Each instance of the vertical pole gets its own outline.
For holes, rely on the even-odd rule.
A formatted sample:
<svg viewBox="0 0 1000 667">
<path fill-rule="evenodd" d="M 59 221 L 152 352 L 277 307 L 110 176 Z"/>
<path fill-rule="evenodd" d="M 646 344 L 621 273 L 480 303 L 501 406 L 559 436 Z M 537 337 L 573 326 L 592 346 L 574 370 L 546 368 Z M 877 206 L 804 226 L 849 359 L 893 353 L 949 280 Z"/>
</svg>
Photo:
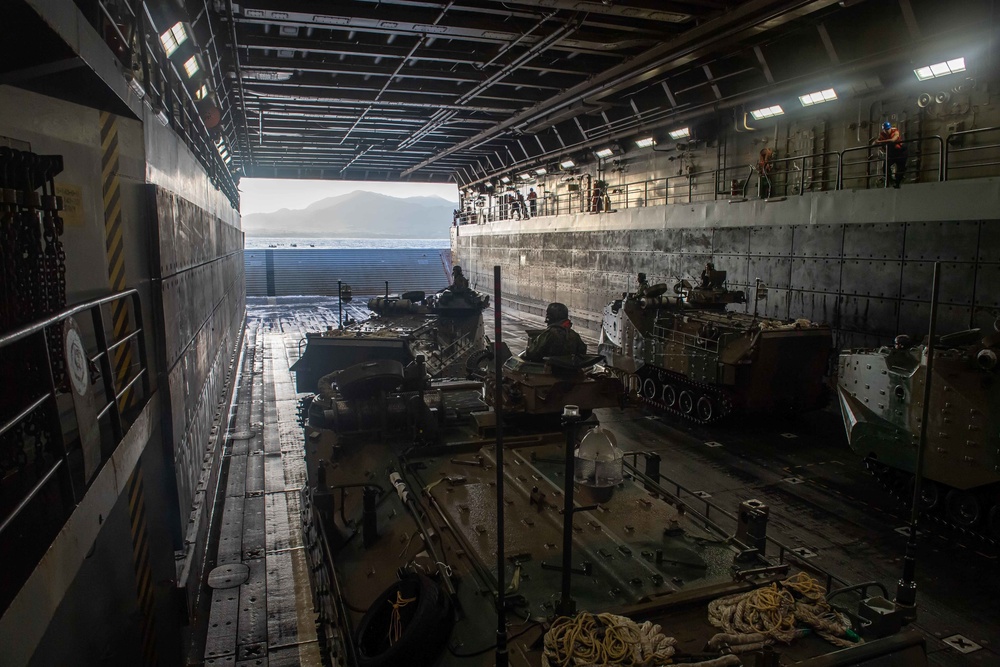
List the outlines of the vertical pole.
<svg viewBox="0 0 1000 667">
<path fill-rule="evenodd" d="M 560 602 L 556 610 L 559 615 L 566 616 L 571 616 L 575 614 L 575 603 L 570 596 L 572 568 L 572 533 L 574 506 L 574 467 L 573 454 L 575 442 L 575 426 L 579 413 L 575 406 L 564 406 L 563 421 L 566 433 L 566 443 L 564 477 L 563 551 L 561 574 L 562 578 Z"/>
<path fill-rule="evenodd" d="M 338 279 L 338 329 L 342 329 L 342 281 Z"/>
<path fill-rule="evenodd" d="M 387 279 L 385 282 L 385 299 L 388 300 L 389 294 L 389 282 Z"/>
<path fill-rule="evenodd" d="M 503 450 L 503 415 L 502 368 L 503 362 L 501 353 L 502 341 L 502 332 L 501 315 L 502 309 L 501 266 L 494 265 L 494 405 L 496 428 L 495 456 L 496 460 L 497 572 L 497 619 L 495 663 L 497 667 L 507 667 L 508 663 L 505 604 L 505 582 L 504 475 Z"/>
<path fill-rule="evenodd" d="M 940 282 L 940 262 L 935 262 L 932 283 L 928 340 L 925 350 L 926 356 L 924 382 L 921 411 L 920 430 L 914 478 L 914 483 L 909 532 L 903 563 L 903 574 L 897 585 L 896 603 L 910 608 L 909 619 L 915 619 L 916 582 L 915 575 L 918 520 L 920 507 L 922 479 L 926 447 L 931 382 L 932 378 L 935 334 Z"/>
</svg>

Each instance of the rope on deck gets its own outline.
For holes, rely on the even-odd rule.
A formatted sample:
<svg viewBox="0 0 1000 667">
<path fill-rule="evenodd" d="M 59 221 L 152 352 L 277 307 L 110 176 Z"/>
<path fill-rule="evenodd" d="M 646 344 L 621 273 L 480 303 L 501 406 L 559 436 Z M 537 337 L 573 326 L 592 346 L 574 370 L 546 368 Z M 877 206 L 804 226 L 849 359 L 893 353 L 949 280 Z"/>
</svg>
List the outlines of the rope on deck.
<svg viewBox="0 0 1000 667">
<path fill-rule="evenodd" d="M 747 592 L 721 598 L 710 603 L 708 610 L 710 623 L 723 631 L 710 638 L 709 648 L 718 649 L 728 648 L 734 653 L 753 651 L 778 642 L 788 644 L 812 630 L 835 646 L 848 647 L 864 641 L 850 629 L 850 620 L 832 608 L 825 598 L 825 591 L 818 581 L 805 573 L 799 573 L 783 581 Z"/>
</svg>

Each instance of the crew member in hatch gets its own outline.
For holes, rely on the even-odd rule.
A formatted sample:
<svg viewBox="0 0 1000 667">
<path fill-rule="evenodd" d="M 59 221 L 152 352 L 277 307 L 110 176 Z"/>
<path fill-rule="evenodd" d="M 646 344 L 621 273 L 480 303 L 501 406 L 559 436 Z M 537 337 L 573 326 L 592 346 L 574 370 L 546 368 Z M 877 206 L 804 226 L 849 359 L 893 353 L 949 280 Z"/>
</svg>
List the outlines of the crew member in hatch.
<svg viewBox="0 0 1000 667">
<path fill-rule="evenodd" d="M 569 318 L 568 308 L 562 303 L 555 302 L 548 305 L 545 320 L 548 327 L 531 341 L 523 356 L 526 360 L 536 362 L 543 362 L 545 357 L 570 355 L 574 354 L 585 355 L 587 351 L 587 346 L 580 336 L 571 328 L 572 324 Z"/>
<path fill-rule="evenodd" d="M 637 276 L 637 281 L 638 285 L 635 294 L 635 298 L 638 299 L 644 297 L 649 287 L 645 273 L 640 272 Z"/>
<path fill-rule="evenodd" d="M 461 291 L 469 289 L 469 281 L 464 275 L 461 266 L 455 265 L 453 268 L 453 280 L 451 288 L 454 291 Z"/>
</svg>

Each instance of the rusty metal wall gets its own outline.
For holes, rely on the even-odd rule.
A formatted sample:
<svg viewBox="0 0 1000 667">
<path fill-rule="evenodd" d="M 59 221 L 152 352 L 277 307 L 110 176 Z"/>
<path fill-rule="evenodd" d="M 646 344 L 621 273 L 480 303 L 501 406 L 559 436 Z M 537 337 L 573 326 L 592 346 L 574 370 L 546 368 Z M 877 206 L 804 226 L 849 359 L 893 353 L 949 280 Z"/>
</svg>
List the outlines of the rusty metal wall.
<svg viewBox="0 0 1000 667">
<path fill-rule="evenodd" d="M 502 265 L 507 307 L 538 315 L 549 300 L 566 302 L 578 327 L 598 333 L 603 305 L 635 285 L 635 273 L 645 271 L 652 283 L 699 275 L 706 261 L 714 261 L 717 270 L 727 270 L 730 287 L 751 288 L 758 277 L 770 288 L 768 298 L 758 302 L 759 312 L 779 318 L 805 318 L 833 325 L 838 347 L 870 346 L 887 343 L 900 332 L 920 336 L 926 333 L 933 262 L 941 260 L 943 271 L 938 330 L 951 331 L 977 326 L 990 328 L 1000 312 L 1000 219 L 870 223 L 704 226 L 653 229 L 561 230 L 524 233 L 501 231 L 456 237 L 453 249 L 474 282 L 490 285 L 493 264 Z"/>
<path fill-rule="evenodd" d="M 148 186 L 150 201 L 157 223 L 159 279 L 163 335 L 160 351 L 166 371 L 171 407 L 170 434 L 177 485 L 179 510 L 182 517 L 187 517 L 198 501 L 198 484 L 206 463 L 217 453 L 206 448 L 227 384 L 227 373 L 241 336 L 245 318 L 245 294 L 243 264 L 243 235 L 240 229 L 180 196 L 158 186 Z"/>
</svg>

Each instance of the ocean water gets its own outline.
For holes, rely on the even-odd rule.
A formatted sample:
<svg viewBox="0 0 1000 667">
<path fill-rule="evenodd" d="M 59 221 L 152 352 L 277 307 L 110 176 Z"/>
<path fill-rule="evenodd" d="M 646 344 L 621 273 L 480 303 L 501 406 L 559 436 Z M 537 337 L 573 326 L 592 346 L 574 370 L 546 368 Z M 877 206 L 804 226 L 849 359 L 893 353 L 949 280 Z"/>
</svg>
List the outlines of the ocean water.
<svg viewBox="0 0 1000 667">
<path fill-rule="evenodd" d="M 351 238 L 306 238 L 284 237 L 257 237 L 247 236 L 245 240 L 245 248 L 250 249 L 265 249 L 272 248 L 287 249 L 291 248 L 304 249 L 314 248 L 319 249 L 446 249 L 450 247 L 450 239 L 391 239 L 377 238 L 373 239 Z"/>
</svg>

